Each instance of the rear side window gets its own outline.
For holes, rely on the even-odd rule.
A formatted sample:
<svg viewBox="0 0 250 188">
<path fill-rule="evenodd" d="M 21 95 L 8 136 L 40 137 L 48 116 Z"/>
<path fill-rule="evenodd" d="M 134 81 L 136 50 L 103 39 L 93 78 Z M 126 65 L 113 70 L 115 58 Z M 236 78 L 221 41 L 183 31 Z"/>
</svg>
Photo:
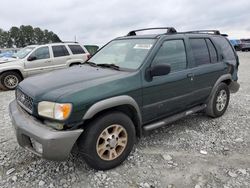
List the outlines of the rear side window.
<svg viewBox="0 0 250 188">
<path fill-rule="evenodd" d="M 210 39 L 206 39 L 207 44 L 209 51 L 211 63 L 217 63 L 218 61 L 218 59 L 217 52 L 213 43 L 212 43 Z"/>
<path fill-rule="evenodd" d="M 79 45 L 68 45 L 73 54 L 84 54 L 85 52 L 81 46 Z"/>
<path fill-rule="evenodd" d="M 183 40 L 170 40 L 164 42 L 156 55 L 154 59 L 153 64 L 163 64 L 165 63 L 170 65 L 171 67 L 171 72 L 175 72 L 180 71 L 186 69 L 186 63 L 187 65 L 185 46 Z"/>
<path fill-rule="evenodd" d="M 65 46 L 63 45 L 60 45 L 56 46 L 52 46 L 52 48 L 54 56 L 55 57 L 68 56 L 69 54 L 69 53 Z"/>
<path fill-rule="evenodd" d="M 233 50 L 231 46 L 227 40 L 223 37 L 214 37 L 215 40 L 214 40 L 217 45 L 219 45 L 222 51 L 223 55 L 223 59 L 226 60 L 233 61 L 231 60 L 236 61 L 236 58 Z"/>
<path fill-rule="evenodd" d="M 205 39 L 190 39 L 190 43 L 192 50 L 194 59 L 197 66 L 203 65 L 206 64 L 210 64 L 210 60 L 209 53 Z"/>
</svg>

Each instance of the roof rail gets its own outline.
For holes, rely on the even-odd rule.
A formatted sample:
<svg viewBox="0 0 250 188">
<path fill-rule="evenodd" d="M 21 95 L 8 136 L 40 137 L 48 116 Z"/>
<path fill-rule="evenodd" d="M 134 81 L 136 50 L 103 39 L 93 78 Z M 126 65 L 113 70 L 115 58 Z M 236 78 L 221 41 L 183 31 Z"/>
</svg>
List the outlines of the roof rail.
<svg viewBox="0 0 250 188">
<path fill-rule="evenodd" d="M 208 34 L 221 35 L 220 31 L 218 30 L 196 30 L 192 31 L 188 31 L 183 33 L 203 33 Z"/>
<path fill-rule="evenodd" d="M 62 42 L 58 42 L 61 43 L 79 43 L 75 41 L 60 41 Z"/>
<path fill-rule="evenodd" d="M 167 30 L 166 34 L 170 34 L 177 33 L 176 29 L 173 27 L 157 27 L 155 28 L 147 28 L 135 30 L 130 31 L 127 35 L 128 36 L 135 36 L 136 34 L 136 32 L 144 31 L 151 30 L 161 30 L 166 29 Z"/>
</svg>

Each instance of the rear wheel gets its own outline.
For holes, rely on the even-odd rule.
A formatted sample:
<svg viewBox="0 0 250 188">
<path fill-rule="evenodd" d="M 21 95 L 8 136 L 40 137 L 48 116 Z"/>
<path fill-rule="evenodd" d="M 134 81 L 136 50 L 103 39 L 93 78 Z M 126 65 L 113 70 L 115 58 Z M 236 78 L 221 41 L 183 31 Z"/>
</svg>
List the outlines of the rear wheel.
<svg viewBox="0 0 250 188">
<path fill-rule="evenodd" d="M 7 71 L 9 72 L 5 72 L 0 75 L 0 88 L 3 90 L 14 90 L 22 79 L 22 78 L 19 73 L 18 73 L 14 71 Z"/>
<path fill-rule="evenodd" d="M 212 117 L 218 117 L 222 116 L 225 112 L 228 106 L 229 101 L 230 97 L 230 93 L 227 84 L 226 84 L 222 82 L 216 87 L 215 91 L 212 96 L 209 102 L 206 110 L 206 114 Z"/>
<path fill-rule="evenodd" d="M 131 151 L 135 142 L 135 130 L 134 125 L 132 121 L 128 116 L 123 113 L 119 112 L 113 112 L 102 115 L 90 123 L 84 131 L 78 141 L 78 146 L 79 150 L 87 164 L 91 167 L 98 170 L 107 170 L 115 167 L 122 163 L 127 157 Z"/>
</svg>

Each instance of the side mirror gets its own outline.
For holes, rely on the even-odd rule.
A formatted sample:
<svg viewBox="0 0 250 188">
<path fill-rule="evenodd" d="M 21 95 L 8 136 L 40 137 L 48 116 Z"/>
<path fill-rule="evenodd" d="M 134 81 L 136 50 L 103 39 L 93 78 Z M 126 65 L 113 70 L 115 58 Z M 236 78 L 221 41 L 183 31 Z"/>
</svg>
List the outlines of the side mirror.
<svg viewBox="0 0 250 188">
<path fill-rule="evenodd" d="M 29 56 L 27 60 L 29 61 L 33 61 L 37 59 L 35 56 Z"/>
<path fill-rule="evenodd" d="M 150 76 L 152 77 L 166 75 L 170 73 L 171 69 L 170 65 L 166 64 L 160 64 L 156 65 L 150 68 Z"/>
</svg>

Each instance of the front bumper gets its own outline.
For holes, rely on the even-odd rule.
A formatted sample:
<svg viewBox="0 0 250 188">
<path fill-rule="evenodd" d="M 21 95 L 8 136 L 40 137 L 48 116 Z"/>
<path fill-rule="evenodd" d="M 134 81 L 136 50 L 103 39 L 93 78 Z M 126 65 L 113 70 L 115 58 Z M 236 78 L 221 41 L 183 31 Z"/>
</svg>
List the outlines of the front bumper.
<svg viewBox="0 0 250 188">
<path fill-rule="evenodd" d="M 12 101 L 9 106 L 9 111 L 12 122 L 16 135 L 17 140 L 20 146 L 21 146 L 41 157 L 46 159 L 53 160 L 65 160 L 69 155 L 71 151 L 74 144 L 83 131 L 82 129 L 73 130 L 67 131 L 58 131 L 51 128 L 34 118 L 34 117 L 23 111 L 16 101 Z M 42 152 L 38 152 L 35 148 L 34 144 L 32 144 L 34 141 L 38 143 L 42 146 Z"/>
</svg>

